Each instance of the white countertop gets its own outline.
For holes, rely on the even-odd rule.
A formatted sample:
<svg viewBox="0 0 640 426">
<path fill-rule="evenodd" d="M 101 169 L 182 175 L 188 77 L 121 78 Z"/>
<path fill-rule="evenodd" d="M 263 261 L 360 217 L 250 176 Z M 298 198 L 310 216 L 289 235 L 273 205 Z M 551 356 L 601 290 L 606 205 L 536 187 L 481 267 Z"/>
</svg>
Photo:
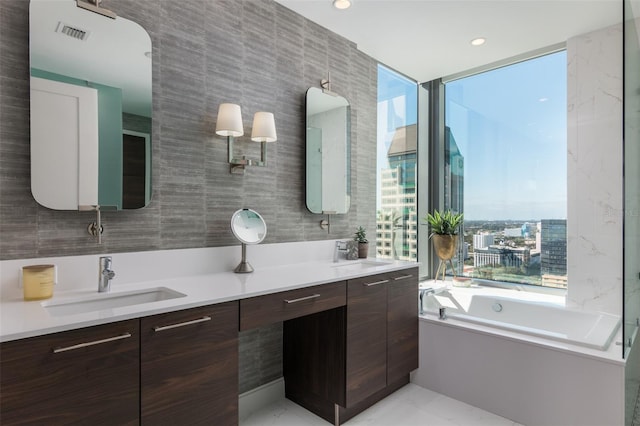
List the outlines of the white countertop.
<svg viewBox="0 0 640 426">
<path fill-rule="evenodd" d="M 379 264 L 363 264 L 358 261 L 342 261 L 338 263 L 328 261 L 312 262 L 257 268 L 253 273 L 243 274 L 224 272 L 151 280 L 114 286 L 110 293 L 98 293 L 97 288 L 62 291 L 55 291 L 52 298 L 42 301 L 24 301 L 20 296 L 4 297 L 0 304 L 0 341 L 8 341 L 157 314 L 230 301 L 360 277 L 375 274 L 417 267 L 418 263 L 405 261 L 379 260 Z M 69 315 L 52 316 L 45 306 L 50 303 L 56 303 L 86 297 L 98 297 L 158 287 L 165 287 L 185 294 L 185 297 Z M 376 262 L 376 259 L 367 259 L 366 262 Z"/>
</svg>

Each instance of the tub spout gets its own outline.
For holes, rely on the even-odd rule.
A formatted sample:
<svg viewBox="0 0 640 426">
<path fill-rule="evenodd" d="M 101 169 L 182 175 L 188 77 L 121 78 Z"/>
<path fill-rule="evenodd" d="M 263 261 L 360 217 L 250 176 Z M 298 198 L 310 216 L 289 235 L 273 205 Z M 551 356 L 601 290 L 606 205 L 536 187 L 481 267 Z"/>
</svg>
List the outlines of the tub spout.
<svg viewBox="0 0 640 426">
<path fill-rule="evenodd" d="M 425 295 L 431 294 L 435 294 L 435 290 L 432 288 L 423 288 L 419 290 L 419 312 L 420 316 L 425 314 L 424 305 L 424 299 Z"/>
<path fill-rule="evenodd" d="M 440 307 L 439 310 L 439 319 L 441 320 L 445 320 L 447 318 L 446 311 L 446 307 Z"/>
</svg>

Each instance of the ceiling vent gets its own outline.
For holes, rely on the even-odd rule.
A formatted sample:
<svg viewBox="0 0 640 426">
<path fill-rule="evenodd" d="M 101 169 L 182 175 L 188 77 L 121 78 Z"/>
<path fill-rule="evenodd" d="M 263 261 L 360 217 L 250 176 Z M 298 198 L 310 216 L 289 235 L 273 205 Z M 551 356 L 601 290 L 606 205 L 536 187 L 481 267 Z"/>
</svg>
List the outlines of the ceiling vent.
<svg viewBox="0 0 640 426">
<path fill-rule="evenodd" d="M 55 31 L 61 33 L 78 40 L 84 41 L 89 37 L 90 32 L 64 23 L 60 21 Z"/>
</svg>

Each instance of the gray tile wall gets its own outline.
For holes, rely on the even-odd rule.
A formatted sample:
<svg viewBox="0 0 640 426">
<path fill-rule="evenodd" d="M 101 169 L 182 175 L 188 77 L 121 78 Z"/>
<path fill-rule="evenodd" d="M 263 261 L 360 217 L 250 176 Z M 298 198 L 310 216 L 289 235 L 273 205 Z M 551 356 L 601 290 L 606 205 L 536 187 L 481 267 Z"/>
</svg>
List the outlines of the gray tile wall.
<svg viewBox="0 0 640 426">
<path fill-rule="evenodd" d="M 242 393 L 282 377 L 283 325 L 282 321 L 272 325 L 245 331 L 239 333 L 239 345 L 240 349 L 239 360 L 239 392 Z"/>
<path fill-rule="evenodd" d="M 376 124 L 377 63 L 349 42 L 270 0 L 106 0 L 102 3 L 120 16 L 139 22 L 149 33 L 153 43 L 153 197 L 150 206 L 140 210 L 103 213 L 104 243 L 100 247 L 85 229 L 95 219 L 93 213 L 52 211 L 38 205 L 31 196 L 29 158 L 29 101 L 28 0 L 0 0 L 0 201 L 0 259 L 6 259 L 216 246 L 237 244 L 228 228 L 231 215 L 238 208 L 249 207 L 261 212 L 268 224 L 267 243 L 350 237 L 359 224 L 368 228 L 371 241 L 375 238 Z M 304 95 L 308 87 L 315 86 L 331 70 L 332 88 L 352 103 L 352 206 L 349 214 L 332 218 L 332 235 L 318 227 L 322 217 L 306 211 L 304 196 Z M 269 167 L 248 170 L 244 176 L 229 175 L 225 141 L 214 134 L 217 106 L 224 101 L 242 105 L 246 131 L 250 129 L 253 112 L 263 110 L 275 112 L 279 141 L 269 146 Z M 240 388 L 243 392 L 282 376 L 282 324 L 278 324 L 240 334 Z M 254 157 L 258 156 L 257 144 L 246 143 L 246 138 L 236 146 Z"/>
<path fill-rule="evenodd" d="M 93 213 L 52 211 L 38 205 L 31 196 L 29 173 L 29 103 L 28 0 L 1 0 L 0 5 L 0 126 L 0 259 L 5 259 L 231 245 L 236 243 L 228 227 L 231 214 L 239 208 L 250 207 L 263 214 L 270 230 L 265 242 L 270 243 L 350 237 L 359 224 L 369 228 L 371 240 L 375 237 L 376 61 L 361 52 L 353 44 L 270 0 L 215 1 L 211 0 L 104 0 L 103 5 L 121 16 L 139 22 L 149 33 L 153 43 L 153 198 L 149 206 L 140 210 L 103 213 L 104 241 L 100 247 L 85 229 L 95 218 Z M 322 217 L 306 211 L 304 196 L 304 95 L 308 87 L 317 86 L 330 70 L 333 90 L 345 96 L 352 104 L 352 207 L 349 214 L 332 218 L 332 235 L 318 227 Z M 245 134 L 249 133 L 253 112 L 263 110 L 275 112 L 279 141 L 268 146 L 268 168 L 251 168 L 244 176 L 230 175 L 226 161 L 226 141 L 213 133 L 218 105 L 223 102 L 239 103 L 243 109 Z M 260 146 L 243 138 L 236 143 L 237 150 L 257 158 Z"/>
</svg>

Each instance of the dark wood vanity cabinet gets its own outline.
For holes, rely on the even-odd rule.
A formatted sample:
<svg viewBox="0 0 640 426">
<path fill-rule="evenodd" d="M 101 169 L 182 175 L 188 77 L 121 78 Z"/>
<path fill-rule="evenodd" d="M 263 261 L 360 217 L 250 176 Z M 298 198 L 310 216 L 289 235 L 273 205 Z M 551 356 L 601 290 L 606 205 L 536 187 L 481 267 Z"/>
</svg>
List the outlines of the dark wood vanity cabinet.
<svg viewBox="0 0 640 426">
<path fill-rule="evenodd" d="M 238 418 L 238 302 L 229 302 L 215 305 L 141 318 L 141 425 L 191 425 L 200 424 L 223 425 L 237 425 Z"/>
<path fill-rule="evenodd" d="M 123 425 L 137 425 L 139 421 L 139 321 L 138 319 L 2 343 L 0 347 L 0 422 L 3 426 L 21 424 L 56 425 L 60 424 Z"/>
<path fill-rule="evenodd" d="M 416 297 L 418 293 L 418 269 L 401 271 L 390 274 L 387 289 L 387 383 L 395 383 L 405 377 L 407 373 L 418 368 L 419 352 L 418 343 L 419 339 L 418 322 L 418 309 Z"/>
<path fill-rule="evenodd" d="M 68 424 L 112 425 L 183 425 L 208 424 L 225 426 L 238 424 L 238 301 L 219 304 L 14 341 L 0 344 L 0 425 L 35 424 L 49 425 Z"/>
<path fill-rule="evenodd" d="M 373 393 L 386 387 L 387 381 L 387 285 L 389 279 L 386 274 L 349 280 L 347 290 L 346 329 L 346 392 L 345 407 L 350 407 L 366 398 Z"/>
<path fill-rule="evenodd" d="M 288 398 L 333 423 L 344 422 L 409 382 L 409 373 L 418 367 L 418 268 L 414 268 L 350 280 L 347 283 L 347 306 L 284 322 L 284 373 L 286 394 Z"/>
<path fill-rule="evenodd" d="M 26 424 L 159 425 L 208 424 L 225 426 L 238 424 L 238 331 L 283 320 L 283 365 L 286 394 L 288 398 L 333 423 L 339 423 L 347 420 L 409 382 L 409 373 L 418 367 L 418 268 L 413 268 L 212 305 L 8 342 L 0 343 L 0 425 Z"/>
</svg>

